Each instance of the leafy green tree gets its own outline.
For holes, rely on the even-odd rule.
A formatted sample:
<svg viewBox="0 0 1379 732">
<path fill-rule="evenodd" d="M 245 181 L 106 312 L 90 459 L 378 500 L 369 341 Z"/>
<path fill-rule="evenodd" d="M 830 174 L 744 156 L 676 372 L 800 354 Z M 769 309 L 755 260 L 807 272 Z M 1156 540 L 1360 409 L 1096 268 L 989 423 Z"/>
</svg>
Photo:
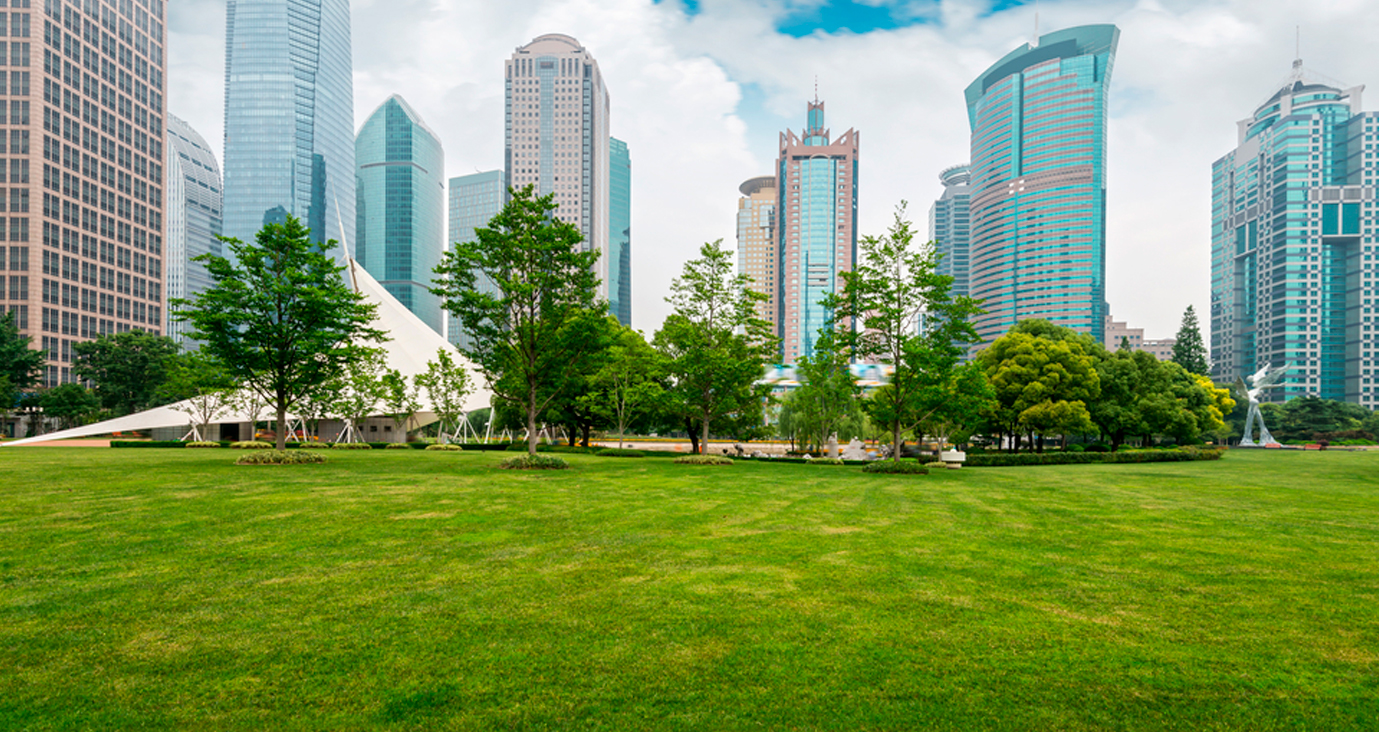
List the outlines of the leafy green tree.
<svg viewBox="0 0 1379 732">
<path fill-rule="evenodd" d="M 435 271 L 440 276 L 431 291 L 445 299 L 445 306 L 472 338 L 464 353 L 481 369 L 496 398 L 521 406 L 525 414 L 529 455 L 535 455 L 538 417 L 558 392 L 566 374 L 586 358 L 592 346 L 575 338 L 559 338 L 562 330 L 585 311 L 605 311 L 606 305 L 596 300 L 597 278 L 593 271 L 599 253 L 578 251 L 582 237 L 574 226 L 553 217 L 553 194 L 537 197 L 532 186 L 513 191 L 509 201 L 487 226 L 475 230 L 476 241 L 456 244 Z M 476 285 L 481 275 L 493 285 L 481 291 Z M 554 381 L 556 388 L 542 390 Z"/>
<path fill-rule="evenodd" d="M 951 439 L 954 443 L 965 442 L 967 438 L 953 439 L 956 435 L 969 435 L 979 426 L 995 405 L 995 393 L 983 370 L 978 363 L 964 363 L 943 371 L 935 371 L 941 378 L 931 380 L 920 395 L 921 415 L 918 425 L 924 433 L 935 437 L 938 449 Z"/>
<path fill-rule="evenodd" d="M 386 393 L 382 377 L 385 370 L 385 358 L 381 349 L 366 349 L 356 358 L 347 363 L 343 373 L 337 376 L 332 391 L 337 399 L 330 411 L 338 415 L 350 430 L 351 436 L 347 441 L 365 441 L 363 427 L 369 415 L 374 413 L 380 402 L 384 400 Z"/>
<path fill-rule="evenodd" d="M 92 341 L 73 343 L 75 358 L 73 372 L 79 378 L 90 383 L 102 406 L 120 415 L 135 413 L 160 404 L 160 391 L 168 378 L 180 348 L 171 338 L 135 330 L 121 333 L 102 335 Z"/>
<path fill-rule="evenodd" d="M 1189 305 L 1184 313 L 1172 352 L 1172 362 L 1181 366 L 1190 373 L 1209 376 L 1210 370 L 1206 350 L 1194 306 Z"/>
<path fill-rule="evenodd" d="M 223 364 L 214 358 L 200 351 L 178 353 L 171 361 L 167 379 L 159 390 L 160 401 L 171 403 L 173 409 L 187 414 L 193 425 L 193 436 L 198 440 L 205 439 L 209 425 L 230 410 L 235 394 L 235 381 Z"/>
<path fill-rule="evenodd" d="M 69 429 L 81 425 L 101 407 L 97 399 L 86 387 L 73 383 L 67 383 L 43 392 L 40 398 L 40 405 L 46 417 L 54 418 L 59 421 L 59 429 Z"/>
<path fill-rule="evenodd" d="M 439 349 L 435 360 L 429 361 L 425 372 L 417 375 L 416 383 L 425 394 L 438 420 L 438 440 L 443 443 L 449 441 L 446 430 L 457 430 L 464 415 L 465 398 L 471 391 L 468 371 L 462 364 L 453 359 L 445 349 Z"/>
<path fill-rule="evenodd" d="M 1134 352 L 1122 349 L 1100 361 L 1096 366 L 1102 392 L 1091 406 L 1091 416 L 1103 437 L 1111 442 L 1112 451 L 1118 450 L 1128 436 L 1144 434 L 1149 431 L 1142 408 L 1142 400 L 1155 389 L 1161 364 L 1154 356 L 1146 352 Z"/>
<path fill-rule="evenodd" d="M 749 288 L 750 277 L 736 273 L 735 255 L 718 241 L 702 245 L 699 258 L 686 262 L 681 276 L 673 280 L 668 301 L 674 309 L 652 341 L 665 357 L 670 381 L 669 398 L 673 412 L 698 428 L 700 435 L 694 446 L 705 451 L 713 422 L 727 420 L 738 434 L 750 433 L 753 417 L 763 426 L 762 406 L 769 397 L 769 387 L 761 382 L 766 361 L 777 352 L 777 342 L 768 322 L 757 317 L 757 305 L 767 297 Z M 727 419 L 734 414 L 749 416 L 746 421 Z"/>
<path fill-rule="evenodd" d="M 619 436 L 619 448 L 623 448 L 623 438 L 629 426 L 658 403 L 665 396 L 661 382 L 665 368 L 661 355 L 647 343 L 642 333 L 626 327 L 619 330 L 607 352 L 607 358 L 592 380 L 596 391 L 581 398 L 591 402 L 588 407 L 601 413 L 615 428 Z"/>
<path fill-rule="evenodd" d="M 0 378 L 7 382 L 13 391 L 9 399 L 0 402 L 0 410 L 8 410 L 13 408 L 14 393 L 32 390 L 40 384 L 43 376 L 44 360 L 43 352 L 29 348 L 33 337 L 20 335 L 14 312 L 0 314 Z"/>
<path fill-rule="evenodd" d="M 588 448 L 592 430 L 603 428 L 611 424 L 607 410 L 602 407 L 606 396 L 602 391 L 597 377 L 611 358 L 611 349 L 623 328 L 614 317 L 605 313 L 587 311 L 559 332 L 558 338 L 576 338 L 582 340 L 587 350 L 585 357 L 562 374 L 551 374 L 559 379 L 549 387 L 556 395 L 549 405 L 546 415 L 547 422 L 565 427 L 570 446 L 579 443 Z"/>
<path fill-rule="evenodd" d="M 1280 420 L 1269 424 L 1271 431 L 1279 439 L 1292 441 L 1326 439 L 1331 433 L 1361 431 L 1364 421 L 1371 412 L 1361 405 L 1309 396 L 1293 398 L 1282 405 Z"/>
<path fill-rule="evenodd" d="M 275 410 L 277 449 L 286 448 L 286 413 L 318 386 L 341 373 L 349 363 L 361 357 L 365 344 L 386 341 L 386 333 L 371 326 L 377 308 L 347 284 L 343 268 L 326 252 L 338 243 L 313 244 L 310 231 L 297 219 L 289 216 L 283 224 L 266 224 L 252 244 L 221 237 L 237 261 L 208 254 L 195 258 L 203 263 L 214 284 L 191 300 L 174 300 L 175 318 L 193 325 L 190 337 L 202 342 L 202 350 L 218 359 L 246 388 L 258 391 Z"/>
<path fill-rule="evenodd" d="M 384 405 L 393 421 L 400 442 L 406 442 L 413 418 L 420 408 L 419 393 L 419 386 L 397 370 L 389 369 L 382 376 L 383 397 Z"/>
<path fill-rule="evenodd" d="M 860 431 L 861 409 L 858 397 L 859 391 L 849 369 L 850 360 L 849 353 L 832 330 L 825 328 L 820 330 L 814 349 L 814 355 L 802 357 L 795 366 L 801 384 L 792 392 L 790 403 L 793 417 L 806 442 L 816 449 L 823 449 L 831 435 L 840 432 L 840 440 L 854 436 L 844 425 L 853 425 Z"/>
<path fill-rule="evenodd" d="M 1021 322 L 976 356 L 994 389 L 997 405 L 992 414 L 994 426 L 1002 433 L 1014 436 L 1024 433 L 1055 434 L 1083 431 L 1089 428 L 1090 418 L 1087 405 L 1100 396 L 1100 378 L 1096 368 L 1099 355 L 1104 352 L 1090 337 L 1039 320 Z"/>
</svg>

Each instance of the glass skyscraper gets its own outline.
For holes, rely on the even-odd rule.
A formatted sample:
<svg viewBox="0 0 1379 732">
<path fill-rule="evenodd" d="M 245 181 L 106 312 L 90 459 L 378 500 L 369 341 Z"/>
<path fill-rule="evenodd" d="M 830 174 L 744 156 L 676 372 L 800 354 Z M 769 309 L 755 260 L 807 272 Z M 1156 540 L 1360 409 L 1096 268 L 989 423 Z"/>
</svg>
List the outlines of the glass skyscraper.
<svg viewBox="0 0 1379 732">
<path fill-rule="evenodd" d="M 379 106 L 364 123 L 356 139 L 357 189 L 355 258 L 384 288 L 437 333 L 444 333 L 440 298 L 429 292 L 435 268 L 440 262 L 444 249 L 445 184 L 443 148 L 438 138 L 404 99 L 395 94 Z"/>
<path fill-rule="evenodd" d="M 812 356 L 818 332 L 831 317 L 820 302 L 825 295 L 836 292 L 841 282 L 839 272 L 851 270 L 855 262 L 859 133 L 851 128 L 833 140 L 824 124 L 824 103 L 816 100 L 807 104 L 807 125 L 801 137 L 789 130 L 781 134 L 775 179 L 779 181 L 776 231 L 779 281 L 778 335 L 782 340 L 782 363 L 796 363 L 802 356 Z"/>
<path fill-rule="evenodd" d="M 609 196 L 610 205 L 609 220 L 609 276 L 608 287 L 610 312 L 625 326 L 631 327 L 631 160 L 626 142 L 610 137 Z"/>
<path fill-rule="evenodd" d="M 1211 353 L 1213 378 L 1220 384 L 1265 368 L 1293 364 L 1278 388 L 1263 392 L 1262 399 L 1280 402 L 1303 394 L 1353 402 L 1372 408 L 1379 404 L 1379 333 L 1379 252 L 1375 245 L 1379 230 L 1379 159 L 1379 115 L 1361 112 L 1361 87 L 1343 89 L 1308 78 L 1298 60 L 1291 78 L 1248 118 L 1238 123 L 1238 147 L 1212 165 L 1212 250 Z"/>
<path fill-rule="evenodd" d="M 472 243 L 475 239 L 475 229 L 486 226 L 508 201 L 508 190 L 506 174 L 500 169 L 450 179 L 448 188 L 449 206 L 448 243 Z M 462 349 L 468 348 L 471 344 L 459 323 L 453 316 L 449 316 L 446 337 L 453 344 Z M 480 291 L 492 291 L 493 286 L 481 272 L 476 283 Z"/>
<path fill-rule="evenodd" d="M 1022 319 L 1041 318 L 1103 339 L 1105 319 L 1105 246 L 1107 93 L 1120 31 L 1113 25 L 1090 25 L 1050 33 L 1005 55 L 967 87 L 965 94 L 971 132 L 970 196 L 971 222 L 970 295 L 983 301 L 986 314 L 975 319 L 981 341 L 988 344 Z"/>
<path fill-rule="evenodd" d="M 318 242 L 333 238 L 347 248 L 335 253 L 342 264 L 354 252 L 355 181 L 351 30 L 349 0 L 231 0 L 227 1 L 224 175 L 224 234 L 250 242 L 265 223 L 280 222 L 289 214 L 306 222 Z"/>
<path fill-rule="evenodd" d="M 939 175 L 945 192 L 932 206 L 930 212 L 930 238 L 941 257 L 938 269 L 939 274 L 953 277 L 952 294 L 967 296 L 970 290 L 970 255 L 971 233 L 970 206 L 970 169 L 968 165 L 958 165 L 945 170 Z"/>
<path fill-rule="evenodd" d="M 204 263 L 192 260 L 202 254 L 222 255 L 222 247 L 217 237 L 222 232 L 222 196 L 219 166 L 210 147 L 202 137 L 183 120 L 168 113 L 167 118 L 166 212 L 165 291 L 167 299 L 179 298 L 190 299 L 209 288 L 212 283 Z M 173 320 L 168 310 L 165 334 L 185 345 L 190 324 Z"/>
</svg>

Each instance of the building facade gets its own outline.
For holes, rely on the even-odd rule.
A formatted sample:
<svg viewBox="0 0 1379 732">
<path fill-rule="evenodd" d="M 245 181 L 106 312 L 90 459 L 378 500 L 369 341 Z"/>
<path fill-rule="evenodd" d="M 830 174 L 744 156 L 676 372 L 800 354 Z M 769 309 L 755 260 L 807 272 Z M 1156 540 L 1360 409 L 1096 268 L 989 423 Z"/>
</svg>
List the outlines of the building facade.
<svg viewBox="0 0 1379 732">
<path fill-rule="evenodd" d="M 47 388 L 72 381 L 73 343 L 136 329 L 162 334 L 165 316 L 164 269 L 165 32 L 163 3 L 54 2 L 14 4 L 0 12 L 6 22 L 0 29 L 0 165 L 0 309 L 14 314 L 20 332 L 47 356 L 43 380 Z"/>
<path fill-rule="evenodd" d="M 351 30 L 349 0 L 229 0 L 227 5 L 224 155 L 224 227 L 226 235 L 249 242 L 265 224 L 281 222 L 290 214 L 308 224 L 316 241 L 334 240 L 343 245 L 333 253 L 341 263 L 354 253 L 356 214 Z"/>
<path fill-rule="evenodd" d="M 166 204 L 165 293 L 167 300 L 192 298 L 209 288 L 212 282 L 204 263 L 194 260 L 201 255 L 222 256 L 221 242 L 217 238 L 222 232 L 222 197 L 220 171 L 215 155 L 204 139 L 184 121 L 167 113 L 167 157 L 165 191 Z M 172 311 L 169 307 L 165 313 L 164 333 L 188 347 L 186 335 L 191 325 L 172 319 Z"/>
<path fill-rule="evenodd" d="M 778 194 L 775 176 L 759 176 L 746 180 L 739 188 L 741 195 L 736 219 L 737 231 L 738 272 L 751 278 L 750 288 L 767 296 L 767 300 L 758 306 L 758 316 L 768 321 L 778 330 L 779 321 L 778 312 L 779 298 L 777 273 L 778 259 L 776 228 L 776 214 L 778 202 Z"/>
<path fill-rule="evenodd" d="M 610 148 L 609 275 L 608 287 L 610 311 L 623 326 L 630 327 L 632 315 L 631 306 L 632 277 L 631 268 L 631 158 L 626 142 L 611 137 Z"/>
<path fill-rule="evenodd" d="M 444 234 L 445 199 L 444 154 L 440 140 L 406 101 L 396 94 L 379 106 L 364 123 L 356 139 L 356 259 L 384 288 L 437 333 L 444 334 L 440 298 L 429 291 L 436 266 L 440 263 L 445 247 Z"/>
<path fill-rule="evenodd" d="M 1022 319 L 1039 318 L 1104 339 L 1105 307 L 1105 242 L 1107 93 L 1120 31 L 1114 25 L 1091 25 L 1049 33 L 1001 58 L 965 90 L 971 134 L 971 217 L 970 296 L 983 300 L 986 313 L 975 320 L 983 344 L 988 344 Z"/>
<path fill-rule="evenodd" d="M 930 238 L 940 256 L 938 272 L 943 275 L 953 277 L 952 295 L 968 296 L 970 288 L 970 254 L 971 232 L 970 205 L 970 166 L 958 165 L 944 170 L 939 177 L 944 189 L 943 195 L 931 206 L 929 221 Z"/>
<path fill-rule="evenodd" d="M 859 132 L 850 129 L 833 139 L 825 126 L 824 103 L 816 100 L 807 104 L 807 125 L 801 137 L 789 130 L 781 134 L 776 171 L 778 194 L 776 234 L 779 278 L 778 335 L 782 341 L 782 363 L 796 363 L 801 357 L 812 356 L 818 332 L 831 318 L 821 302 L 826 295 L 837 292 L 841 284 L 840 272 L 851 271 L 856 258 Z"/>
<path fill-rule="evenodd" d="M 508 199 L 508 185 L 505 171 L 495 170 L 450 179 L 448 189 L 449 209 L 447 241 L 452 244 L 475 242 L 475 230 L 488 224 L 492 218 L 500 212 Z M 447 313 L 446 338 L 453 344 L 462 349 L 470 348 L 472 344 L 456 319 Z M 480 273 L 477 284 L 481 291 L 493 291 L 493 284 Z"/>
<path fill-rule="evenodd" d="M 600 283 L 599 297 L 609 300 L 610 253 L 609 249 L 610 175 L 609 97 L 596 60 L 575 38 L 559 34 L 546 34 L 517 49 L 505 65 L 505 170 L 511 186 L 518 190 L 532 185 L 538 195 L 555 194 L 556 217 L 577 227 L 583 236 L 582 251 L 596 251 L 600 256 L 594 267 Z"/>
<path fill-rule="evenodd" d="M 1238 147 L 1212 165 L 1212 259 L 1211 352 L 1213 378 L 1220 384 L 1267 367 L 1292 366 L 1277 388 L 1264 392 L 1263 400 L 1278 402 L 1306 394 L 1374 407 L 1379 389 L 1379 362 L 1376 358 L 1379 305 L 1375 239 L 1379 232 L 1379 203 L 1376 186 L 1379 114 L 1361 112 L 1361 87 L 1345 89 L 1309 78 L 1298 61 L 1288 82 L 1238 125 Z"/>
</svg>

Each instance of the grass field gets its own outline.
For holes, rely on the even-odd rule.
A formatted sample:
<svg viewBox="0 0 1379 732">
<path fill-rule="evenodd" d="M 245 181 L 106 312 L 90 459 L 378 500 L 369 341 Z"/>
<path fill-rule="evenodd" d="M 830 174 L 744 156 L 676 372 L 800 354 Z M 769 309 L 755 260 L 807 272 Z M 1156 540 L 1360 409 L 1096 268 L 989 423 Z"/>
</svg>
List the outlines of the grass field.
<svg viewBox="0 0 1379 732">
<path fill-rule="evenodd" d="M 234 467 L 232 451 L 6 448 L 0 459 L 0 730 L 155 729 L 247 730 L 578 728 L 599 729 L 1373 730 L 1379 723 L 1379 453 L 1233 452 L 1220 462 L 937 471 L 927 476 L 866 476 L 856 468 L 741 463 L 727 468 L 676 466 L 666 460 L 569 457 L 573 471 L 518 475 L 495 469 L 503 453 L 331 452 L 326 466 Z"/>
</svg>

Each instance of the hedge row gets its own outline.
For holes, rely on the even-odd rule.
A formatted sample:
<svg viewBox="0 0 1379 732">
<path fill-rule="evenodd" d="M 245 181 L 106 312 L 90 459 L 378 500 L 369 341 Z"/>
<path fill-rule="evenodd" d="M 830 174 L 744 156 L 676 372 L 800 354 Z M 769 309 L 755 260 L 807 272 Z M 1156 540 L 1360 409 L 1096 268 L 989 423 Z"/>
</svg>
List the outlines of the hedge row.
<svg viewBox="0 0 1379 732">
<path fill-rule="evenodd" d="M 109 445 L 114 448 L 185 448 L 191 443 L 180 441 L 112 440 Z M 403 447 L 419 450 L 425 450 L 431 443 L 419 442 L 403 443 L 372 442 L 356 444 L 367 444 L 371 449 L 397 449 Z M 459 447 L 467 451 L 475 450 L 480 451 L 494 450 L 499 451 L 508 449 L 509 443 L 490 444 L 478 443 L 468 444 L 459 442 Z M 311 443 L 289 442 L 285 444 L 288 449 L 298 449 L 302 447 L 333 444 L 331 443 Z M 233 443 L 229 441 L 219 441 L 220 447 L 230 447 Z M 393 448 L 389 446 L 398 446 Z"/>
<path fill-rule="evenodd" d="M 1125 450 L 1111 453 L 1073 452 L 1020 453 L 1008 454 L 992 453 L 976 455 L 969 454 L 963 465 L 967 467 L 1002 467 L 1106 463 L 1141 463 L 1176 462 L 1221 459 L 1223 450 L 1187 448 L 1171 450 Z M 929 462 L 936 462 L 933 456 L 926 456 Z"/>
</svg>

